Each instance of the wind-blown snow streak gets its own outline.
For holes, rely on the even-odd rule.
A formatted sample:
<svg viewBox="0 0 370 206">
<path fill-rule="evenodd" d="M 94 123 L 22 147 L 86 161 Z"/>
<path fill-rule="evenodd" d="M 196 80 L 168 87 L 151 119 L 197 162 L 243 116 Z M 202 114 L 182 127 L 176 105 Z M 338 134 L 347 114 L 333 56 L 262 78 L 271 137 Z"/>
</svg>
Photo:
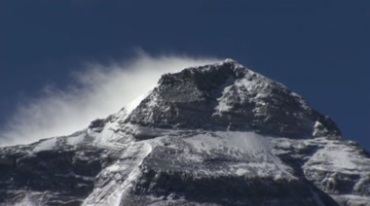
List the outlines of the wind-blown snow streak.
<svg viewBox="0 0 370 206">
<path fill-rule="evenodd" d="M 175 56 L 166 56 L 154 57 L 142 54 L 133 59 L 107 65 L 103 65 L 95 63 L 88 63 L 85 67 L 73 74 L 70 84 L 65 91 L 57 88 L 47 88 L 41 97 L 28 100 L 19 106 L 7 123 L 0 128 L 0 146 L 6 146 L 18 144 L 24 144 L 36 141 L 40 139 L 60 135 L 67 135 L 84 128 L 93 120 L 97 118 L 103 118 L 119 110 L 124 106 L 129 110 L 134 108 L 156 84 L 160 76 L 165 73 L 175 72 L 184 68 L 216 62 L 216 60 L 211 58 L 195 58 Z"/>
</svg>

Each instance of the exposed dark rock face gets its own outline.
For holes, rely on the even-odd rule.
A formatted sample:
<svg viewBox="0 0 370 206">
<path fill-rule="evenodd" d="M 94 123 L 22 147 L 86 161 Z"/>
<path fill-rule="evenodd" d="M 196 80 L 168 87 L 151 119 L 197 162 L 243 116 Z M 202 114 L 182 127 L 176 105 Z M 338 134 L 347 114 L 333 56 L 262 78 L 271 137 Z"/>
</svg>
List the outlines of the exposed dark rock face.
<svg viewBox="0 0 370 206">
<path fill-rule="evenodd" d="M 129 115 L 127 122 L 148 126 L 167 128 L 202 129 L 212 130 L 255 131 L 261 134 L 276 136 L 284 136 L 294 138 L 305 138 L 315 136 L 327 136 L 336 137 L 340 136 L 340 132 L 331 119 L 322 115 L 308 106 L 306 102 L 299 96 L 293 93 L 284 86 L 245 68 L 234 61 L 229 60 L 221 64 L 186 69 L 179 73 L 163 75 L 159 82 L 159 86 Z"/>
<path fill-rule="evenodd" d="M 179 73 L 163 75 L 157 87 L 128 115 L 124 109 L 105 119 L 94 120 L 86 129 L 69 136 L 46 139 L 32 144 L 0 148 L 0 205 L 49 205 L 154 206 L 245 206 L 266 205 L 283 206 L 287 205 L 298 206 L 324 205 L 331 206 L 354 206 L 361 205 L 370 206 L 370 155 L 356 143 L 344 141 L 341 137 L 340 132 L 332 120 L 309 107 L 305 100 L 282 85 L 245 68 L 233 60 L 227 60 L 221 63 L 186 69 Z"/>
<path fill-rule="evenodd" d="M 83 199 L 93 190 L 95 177 L 101 170 L 105 166 L 110 163 L 108 158 L 100 156 L 104 149 L 93 147 L 81 147 L 75 148 L 63 145 L 62 140 L 59 141 L 60 146 L 56 145 L 54 149 L 40 150 L 39 152 L 36 147 L 48 140 L 44 140 L 29 146 L 18 146 L 7 148 L 3 148 L 0 152 L 0 202 L 10 204 L 26 198 L 28 190 L 35 193 L 28 198 L 37 200 L 40 204 L 46 202 L 50 205 L 80 205 Z"/>
<path fill-rule="evenodd" d="M 312 192 L 310 187 L 298 181 L 278 181 L 268 178 L 248 178 L 237 176 L 220 176 L 216 178 L 212 177 L 194 178 L 192 173 L 158 171 L 150 170 L 144 173 L 143 181 L 136 185 L 135 191 L 136 195 L 154 195 L 160 197 L 167 197 L 174 193 L 178 195 L 178 198 L 183 197 L 188 200 L 196 202 L 207 203 L 216 203 L 222 205 L 272 205 L 277 199 L 281 205 L 317 205 L 317 203 L 312 197 Z"/>
</svg>

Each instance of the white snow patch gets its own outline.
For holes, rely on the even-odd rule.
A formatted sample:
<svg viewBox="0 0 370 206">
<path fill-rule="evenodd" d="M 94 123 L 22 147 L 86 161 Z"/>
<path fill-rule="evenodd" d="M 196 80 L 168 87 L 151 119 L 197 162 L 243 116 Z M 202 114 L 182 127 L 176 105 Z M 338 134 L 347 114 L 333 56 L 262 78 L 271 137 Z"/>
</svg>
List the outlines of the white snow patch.
<svg viewBox="0 0 370 206">
<path fill-rule="evenodd" d="M 236 175 L 241 176 L 246 174 L 247 172 L 248 174 L 248 170 L 241 168 L 239 168 L 235 171 Z"/>
<path fill-rule="evenodd" d="M 66 140 L 67 145 L 75 146 L 79 144 L 84 140 L 85 135 L 84 133 L 76 136 L 67 137 Z"/>
<path fill-rule="evenodd" d="M 104 206 L 108 205 L 113 206 L 121 206 L 121 201 L 127 194 L 129 190 L 134 184 L 141 174 L 140 168 L 139 167 L 144 159 L 152 150 L 149 141 L 142 141 L 140 142 L 133 142 L 128 144 L 122 145 L 126 147 L 121 149 L 123 152 L 121 156 L 122 161 L 118 161 L 105 169 L 97 176 L 104 179 L 108 178 L 109 182 L 103 184 L 105 185 L 101 187 L 97 186 L 94 190 L 85 200 L 82 205 L 88 206 L 97 205 Z"/>
<path fill-rule="evenodd" d="M 237 150 L 244 153 L 254 154 L 262 152 L 266 152 L 271 147 L 264 137 L 252 132 L 215 132 L 215 133 L 201 134 L 185 139 L 185 141 L 189 143 L 196 149 L 200 152 L 209 152 L 215 149 L 224 149 L 222 148 Z M 215 134 L 216 136 L 212 135 Z"/>
<path fill-rule="evenodd" d="M 370 169 L 370 159 L 364 158 L 358 153 L 358 149 L 352 146 L 344 144 L 344 143 L 336 141 L 328 141 L 325 147 L 316 152 L 303 167 L 307 169 L 324 170 L 335 172 L 351 173 L 355 172 L 356 173 L 360 171 L 365 171 Z"/>
<path fill-rule="evenodd" d="M 34 203 L 31 199 L 29 194 L 27 193 L 23 199 L 19 202 L 15 203 L 15 205 L 13 206 L 34 206 L 38 205 Z"/>
<path fill-rule="evenodd" d="M 325 128 L 320 121 L 315 121 L 313 128 L 313 130 L 312 135 L 315 136 L 320 135 L 320 133 L 322 133 L 328 130 L 325 129 L 325 131 L 322 130 Z"/>
<path fill-rule="evenodd" d="M 222 93 L 222 96 L 219 98 L 218 99 L 219 104 L 215 107 L 215 109 L 218 113 L 216 114 L 220 114 L 220 113 L 229 111 L 229 110 L 233 107 L 229 105 L 229 99 L 226 97 L 224 96 L 230 91 L 232 87 L 232 85 L 230 86 L 225 87 Z"/>
<path fill-rule="evenodd" d="M 33 150 L 33 152 L 37 152 L 51 150 L 56 146 L 57 138 L 49 138 L 51 139 L 42 140 L 37 144 Z"/>
<path fill-rule="evenodd" d="M 281 161 L 277 156 L 272 153 L 272 146 L 266 137 L 257 134 L 253 132 L 215 132 L 213 133 L 200 134 L 184 139 L 185 143 L 186 142 L 192 147 L 195 152 L 207 157 L 232 159 L 240 163 L 229 163 L 230 168 L 237 175 L 242 175 L 247 174 L 263 176 L 274 176 L 283 175 L 288 178 L 296 179 L 292 174 L 292 169 Z"/>
<path fill-rule="evenodd" d="M 270 84 L 272 84 L 272 80 L 271 80 L 251 71 L 249 71 L 244 78 L 240 79 L 233 79 L 228 81 L 229 86 L 224 87 L 222 92 L 222 96 L 218 100 L 218 104 L 215 108 L 218 115 L 223 112 L 229 111 L 233 107 L 229 104 L 237 101 L 243 103 L 247 101 L 256 101 L 257 104 L 263 104 L 263 102 L 258 101 L 259 98 L 267 97 L 270 93 L 269 89 L 267 89 Z M 255 95 L 252 100 L 251 94 Z M 237 97 L 235 101 L 235 96 L 239 97 Z M 231 83 L 230 81 L 234 81 Z"/>
</svg>

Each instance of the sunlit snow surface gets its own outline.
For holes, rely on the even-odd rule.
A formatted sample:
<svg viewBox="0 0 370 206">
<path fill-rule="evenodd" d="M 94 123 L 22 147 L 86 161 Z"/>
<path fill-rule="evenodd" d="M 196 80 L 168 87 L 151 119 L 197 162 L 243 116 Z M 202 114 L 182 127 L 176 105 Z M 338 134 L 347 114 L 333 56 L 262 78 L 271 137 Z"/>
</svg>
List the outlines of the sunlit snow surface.
<svg viewBox="0 0 370 206">
<path fill-rule="evenodd" d="M 197 177 L 216 175 L 257 176 L 264 177 L 269 176 L 275 178 L 296 178 L 291 174 L 292 170 L 289 166 L 282 163 L 280 159 L 271 152 L 272 146 L 267 138 L 252 132 L 211 132 L 199 131 L 199 133 L 183 130 L 171 130 L 148 128 L 129 124 L 121 125 L 124 131 L 118 131 L 117 123 L 107 123 L 104 129 L 98 133 L 91 132 L 90 135 L 95 137 L 93 143 L 105 147 L 109 147 L 109 145 L 116 151 L 120 150 L 120 159 L 106 168 L 98 175 L 95 189 L 84 202 L 83 205 L 120 205 L 121 200 L 125 198 L 131 188 L 140 177 L 141 174 L 140 165 L 145 161 L 155 167 L 156 162 L 162 169 L 189 171 Z M 213 159 L 218 159 L 225 160 L 226 165 L 222 165 L 222 168 L 204 166 L 204 162 Z M 167 154 L 166 160 L 156 161 L 156 155 L 162 155 L 157 152 L 163 148 L 172 151 Z M 136 141 L 131 137 L 144 134 L 157 136 L 153 139 Z"/>
<path fill-rule="evenodd" d="M 184 171 L 192 174 L 194 178 L 226 176 L 262 177 L 270 177 L 274 179 L 294 180 L 298 178 L 291 167 L 282 161 L 279 155 L 296 150 L 306 150 L 312 146 L 319 146 L 312 156 L 308 156 L 303 169 L 309 179 L 311 174 L 316 175 L 316 171 L 325 171 L 334 176 L 339 173 L 362 174 L 363 180 L 358 182 L 355 187 L 361 188 L 361 184 L 367 181 L 370 169 L 370 161 L 361 157 L 358 153 L 354 144 L 336 140 L 329 140 L 325 137 L 313 139 L 296 140 L 284 138 L 262 136 L 253 132 L 213 131 L 172 130 L 144 127 L 121 122 L 127 115 L 121 114 L 112 117 L 101 130 L 91 128 L 68 137 L 53 138 L 41 141 L 34 146 L 32 153 L 55 149 L 59 147 L 85 145 L 90 145 L 100 148 L 104 148 L 118 156 L 117 160 L 105 168 L 97 175 L 94 189 L 87 198 L 83 201 L 83 205 L 119 206 L 126 198 L 143 173 L 141 166 L 144 164 L 153 168 L 158 168 L 171 171 Z M 370 200 L 365 196 L 358 195 L 334 196 L 339 199 L 343 199 L 357 203 L 362 203 Z M 17 205 L 28 205 L 37 204 L 37 200 L 31 196 L 37 194 L 29 191 L 22 201 Z M 329 181 L 335 181 L 333 177 L 325 176 L 318 185 L 322 184 L 324 190 Z M 135 137 L 149 135 L 153 138 L 141 140 L 135 139 Z M 313 193 L 319 205 L 321 200 Z M 64 144 L 57 143 L 63 139 L 65 139 Z M 161 157 L 166 151 L 165 158 Z M 216 162 L 210 165 L 209 162 Z"/>
<path fill-rule="evenodd" d="M 221 131 L 187 130 L 177 130 L 153 128 L 124 123 L 126 112 L 122 111 L 108 118 L 102 128 L 90 128 L 67 137 L 59 137 L 43 140 L 33 145 L 30 155 L 48 150 L 56 150 L 66 147 L 70 148 L 89 147 L 104 148 L 108 153 L 103 155 L 113 154 L 117 159 L 101 171 L 96 177 L 94 189 L 87 198 L 83 201 L 83 205 L 119 206 L 128 196 L 135 185 L 141 178 L 143 170 L 143 164 L 152 168 L 171 171 L 182 171 L 191 173 L 194 178 L 226 176 L 242 176 L 251 178 L 256 177 L 262 178 L 266 177 L 278 180 L 294 180 L 298 178 L 292 168 L 280 159 L 281 155 L 289 154 L 305 160 L 305 163 L 302 168 L 307 178 L 324 190 L 329 191 L 334 188 L 337 180 L 336 176 L 348 174 L 359 174 L 360 178 L 353 190 L 363 190 L 365 184 L 369 181 L 370 167 L 370 160 L 364 157 L 356 144 L 339 140 L 330 140 L 324 137 L 311 139 L 292 139 L 281 137 L 272 137 L 264 136 L 251 132 Z M 369 197 L 351 194 L 345 195 L 336 195 L 333 190 L 335 199 L 357 203 L 367 203 Z M 37 205 L 39 200 L 32 196 L 41 194 L 31 191 L 27 191 L 26 195 L 18 205 Z M 321 200 L 313 193 L 319 205 Z M 325 172 L 325 176 L 317 178 L 322 173 Z M 154 201 L 160 197 L 152 197 Z M 137 137 L 148 137 L 143 139 Z M 310 153 L 312 147 L 311 155 L 305 155 Z"/>
<path fill-rule="evenodd" d="M 30 154 L 67 147 L 71 148 L 88 147 L 104 148 L 108 153 L 103 155 L 113 154 L 118 159 L 106 167 L 97 175 L 94 189 L 83 202 L 83 205 L 119 206 L 128 196 L 135 185 L 140 179 L 142 175 L 142 165 L 172 171 L 182 171 L 191 173 L 194 178 L 226 176 L 242 176 L 250 178 L 257 177 L 261 178 L 266 177 L 278 180 L 298 180 L 293 168 L 282 161 L 280 156 L 285 154 L 294 155 L 306 161 L 302 168 L 307 178 L 324 190 L 329 191 L 336 185 L 336 175 L 351 174 L 360 174 L 360 179 L 354 187 L 354 191 L 363 189 L 365 184 L 370 180 L 370 159 L 364 158 L 356 144 L 339 140 L 330 140 L 325 137 L 310 139 L 294 139 L 264 136 L 251 132 L 221 131 L 187 130 L 176 130 L 145 127 L 123 122 L 128 114 L 123 110 L 108 118 L 102 128 L 90 128 L 67 137 L 57 137 L 44 140 L 34 144 Z M 366 196 L 349 194 L 345 195 L 336 195 L 334 190 L 333 197 L 339 200 L 353 202 L 353 206 L 361 203 L 367 204 L 370 199 Z M 38 205 L 39 192 L 27 191 L 24 199 L 16 204 L 21 205 Z M 322 204 L 318 196 L 313 192 L 318 205 Z M 161 202 L 160 197 L 152 197 L 154 202 Z M 304 155 L 311 148 L 315 148 L 310 155 Z M 325 176 L 318 178 L 317 177 L 325 171 Z M 171 203 L 170 199 L 165 203 Z M 150 137 L 143 139 L 139 137 Z"/>
<path fill-rule="evenodd" d="M 36 146 L 33 150 L 33 152 L 38 152 L 48 150 L 52 150 L 56 145 L 57 138 L 51 138 L 49 139 L 43 140 L 38 144 Z"/>
</svg>

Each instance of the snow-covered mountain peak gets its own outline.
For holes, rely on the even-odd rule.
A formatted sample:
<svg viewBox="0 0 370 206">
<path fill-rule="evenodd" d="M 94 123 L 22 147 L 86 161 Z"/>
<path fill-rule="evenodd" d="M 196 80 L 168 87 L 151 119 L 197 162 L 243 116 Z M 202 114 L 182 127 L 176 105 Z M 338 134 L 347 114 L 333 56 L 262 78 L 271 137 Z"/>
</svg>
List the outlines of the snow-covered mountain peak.
<svg viewBox="0 0 370 206">
<path fill-rule="evenodd" d="M 255 131 L 261 134 L 294 138 L 305 138 L 315 136 L 321 136 L 340 137 L 340 131 L 331 120 L 312 109 L 303 98 L 292 92 L 282 84 L 272 80 L 246 68 L 230 58 L 220 63 L 188 68 L 176 73 L 163 75 L 159 81 L 159 85 L 148 95 L 128 117 L 127 122 L 147 126 L 166 128 L 185 128 L 215 130 Z M 321 127 L 314 127 L 319 123 Z"/>
<path fill-rule="evenodd" d="M 237 61 L 231 58 L 227 58 L 223 60 L 223 63 L 237 63 Z"/>
<path fill-rule="evenodd" d="M 343 140 L 338 129 L 330 119 L 311 108 L 304 99 L 281 84 L 248 69 L 233 60 L 226 60 L 219 63 L 189 68 L 177 73 L 163 75 L 156 87 L 135 107 L 124 109 L 104 119 L 95 120 L 85 129 L 71 135 L 45 139 L 31 144 L 0 148 L 0 205 L 57 205 L 114 206 L 125 205 L 150 206 L 222 206 L 226 205 L 247 206 L 271 205 L 314 206 L 370 206 L 370 154 L 355 143 Z"/>
</svg>

